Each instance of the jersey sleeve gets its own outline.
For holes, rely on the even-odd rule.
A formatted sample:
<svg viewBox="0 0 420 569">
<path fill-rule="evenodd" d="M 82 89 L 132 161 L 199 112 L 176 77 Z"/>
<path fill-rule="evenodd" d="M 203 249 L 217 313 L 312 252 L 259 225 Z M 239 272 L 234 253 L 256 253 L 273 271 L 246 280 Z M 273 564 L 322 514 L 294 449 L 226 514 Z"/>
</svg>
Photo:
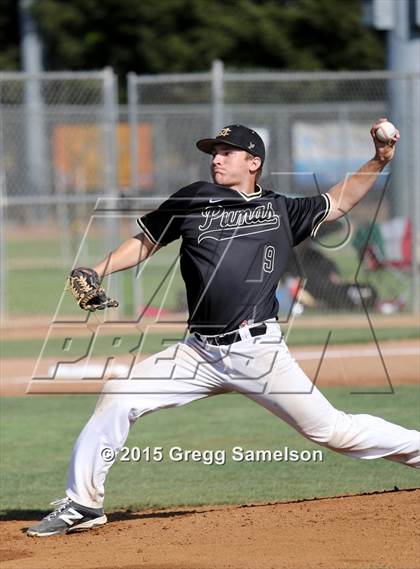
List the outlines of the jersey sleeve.
<svg viewBox="0 0 420 569">
<path fill-rule="evenodd" d="M 308 237 L 315 237 L 318 230 L 330 212 L 331 204 L 328 194 L 322 194 L 310 197 L 286 198 L 286 206 L 293 242 L 293 246 L 297 245 Z"/>
<path fill-rule="evenodd" d="M 174 194 L 166 200 L 156 209 L 137 219 L 137 223 L 152 243 L 156 245 L 165 246 L 181 237 L 182 224 L 187 213 L 187 202 L 191 201 L 181 191 Z"/>
</svg>

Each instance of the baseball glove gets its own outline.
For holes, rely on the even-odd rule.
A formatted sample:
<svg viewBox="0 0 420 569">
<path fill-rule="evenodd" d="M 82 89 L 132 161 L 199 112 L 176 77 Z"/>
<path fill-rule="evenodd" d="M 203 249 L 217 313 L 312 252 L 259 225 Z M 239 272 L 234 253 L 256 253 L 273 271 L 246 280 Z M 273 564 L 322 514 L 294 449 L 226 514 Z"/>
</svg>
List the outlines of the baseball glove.
<svg viewBox="0 0 420 569">
<path fill-rule="evenodd" d="M 69 278 L 69 286 L 70 290 L 77 301 L 79 306 L 84 310 L 91 311 L 102 310 L 109 307 L 118 307 L 118 301 L 107 296 L 102 286 L 98 275 L 95 270 L 84 267 L 80 267 L 71 271 Z"/>
</svg>

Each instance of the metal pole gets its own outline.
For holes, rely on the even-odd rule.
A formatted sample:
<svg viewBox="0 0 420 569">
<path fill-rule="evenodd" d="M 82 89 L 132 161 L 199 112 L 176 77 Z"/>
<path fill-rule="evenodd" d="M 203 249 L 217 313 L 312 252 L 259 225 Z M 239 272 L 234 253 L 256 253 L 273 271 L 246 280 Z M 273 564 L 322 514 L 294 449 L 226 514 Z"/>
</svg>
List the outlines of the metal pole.
<svg viewBox="0 0 420 569">
<path fill-rule="evenodd" d="M 420 313 L 420 252 L 417 244 L 420 237 L 420 166 L 418 158 L 418 154 L 420 146 L 420 74 L 413 74 L 407 81 L 409 85 L 408 87 L 411 110 L 410 116 L 408 122 L 411 126 L 410 130 L 411 140 L 409 146 L 411 162 L 410 168 L 411 188 L 409 188 L 413 200 L 411 213 L 412 221 L 412 267 L 413 277 L 412 281 L 413 293 L 413 312 Z"/>
<path fill-rule="evenodd" d="M 409 133 L 416 127 L 407 118 L 407 109 L 411 107 L 409 92 L 410 88 L 409 81 L 405 77 L 401 79 L 391 79 L 391 113 L 390 120 L 395 123 L 400 130 L 402 135 L 392 168 L 391 193 L 392 216 L 411 216 L 411 203 L 410 188 L 412 181 L 409 171 L 409 158 L 411 151 Z M 387 63 L 389 69 L 399 73 L 420 73 L 420 35 L 413 25 L 412 19 L 414 3 L 408 0 L 399 0 L 391 3 L 392 15 L 391 25 L 387 34 Z M 384 3 L 380 3 L 376 0 L 377 7 L 379 12 L 385 7 Z"/>
<path fill-rule="evenodd" d="M 104 69 L 103 94 L 104 92 L 104 122 L 103 126 L 104 136 L 104 177 L 105 193 L 108 198 L 112 198 L 108 202 L 113 202 L 114 209 L 118 195 L 117 182 L 117 151 L 116 146 L 117 142 L 116 138 L 117 116 L 117 90 L 116 79 L 112 69 L 108 67 Z M 112 212 L 107 219 L 106 225 L 108 249 L 110 253 L 116 248 L 120 240 L 120 222 L 117 212 Z M 114 296 L 123 303 L 121 280 L 121 273 L 116 273 L 113 277 L 111 284 L 112 290 L 111 296 Z"/>
<path fill-rule="evenodd" d="M 139 151 L 138 146 L 138 126 L 137 107 L 138 103 L 137 98 L 137 75 L 131 72 L 128 75 L 128 83 L 127 87 L 128 91 L 128 110 L 130 133 L 130 172 L 132 195 L 140 189 L 138 154 Z"/>
<path fill-rule="evenodd" d="M 59 226 L 61 255 L 63 262 L 66 267 L 71 267 L 72 260 L 71 243 L 70 217 L 69 204 L 61 201 L 56 204 L 57 216 Z M 61 176 L 57 172 L 55 187 L 57 193 L 65 198 L 65 186 Z"/>
<path fill-rule="evenodd" d="M 347 107 L 343 107 L 339 109 L 338 119 L 338 123 L 341 135 L 339 141 L 340 147 L 342 177 L 346 175 L 350 172 L 350 150 L 348 142 L 351 139 L 350 124 L 349 116 Z"/>
<path fill-rule="evenodd" d="M 35 23 L 31 15 L 32 0 L 19 0 L 20 23 L 22 39 L 21 44 L 22 70 L 32 75 L 25 80 L 24 85 L 25 117 L 24 121 L 26 148 L 26 164 L 27 172 L 26 193 L 37 195 L 43 193 L 48 193 L 49 180 L 48 175 L 48 155 L 45 132 L 41 83 L 40 75 L 43 69 L 42 64 L 42 47 Z M 37 218 L 45 216 L 45 210 L 38 209 L 34 212 Z"/>
<path fill-rule="evenodd" d="M 273 172 L 279 172 L 280 176 L 273 177 L 272 181 L 276 187 L 282 187 L 282 193 L 288 194 L 292 193 L 292 150 L 291 143 L 293 126 L 290 111 L 284 106 L 281 110 L 276 110 L 275 129 L 275 135 L 271 137 L 269 157 L 269 162 L 264 167 L 264 176 L 271 177 Z"/>
<path fill-rule="evenodd" d="M 128 94 L 130 133 L 130 146 L 131 180 L 132 198 L 140 192 L 139 153 L 138 126 L 139 126 L 138 111 L 139 100 L 138 89 L 139 79 L 135 73 L 128 73 Z M 132 315 L 134 320 L 138 318 L 139 308 L 143 302 L 143 291 L 142 280 L 139 274 L 139 265 L 133 270 L 132 289 Z"/>
<path fill-rule="evenodd" d="M 212 64 L 212 108 L 213 116 L 212 120 L 213 124 L 213 131 L 215 135 L 223 126 L 224 124 L 224 67 L 222 60 L 214 60 Z"/>
<path fill-rule="evenodd" d="M 170 190 L 169 158 L 167 150 L 167 124 L 165 114 L 160 114 L 155 121 L 155 136 L 156 142 L 154 146 L 156 155 L 156 162 L 159 166 L 156 170 L 155 175 L 156 185 L 159 195 L 163 195 L 167 196 L 169 194 Z"/>
<path fill-rule="evenodd" d="M 7 307 L 6 284 L 6 256 L 5 223 L 6 193 L 6 185 L 4 165 L 3 130 L 3 123 L 1 109 L 0 105 L 0 325 L 5 325 L 7 318 Z"/>
</svg>

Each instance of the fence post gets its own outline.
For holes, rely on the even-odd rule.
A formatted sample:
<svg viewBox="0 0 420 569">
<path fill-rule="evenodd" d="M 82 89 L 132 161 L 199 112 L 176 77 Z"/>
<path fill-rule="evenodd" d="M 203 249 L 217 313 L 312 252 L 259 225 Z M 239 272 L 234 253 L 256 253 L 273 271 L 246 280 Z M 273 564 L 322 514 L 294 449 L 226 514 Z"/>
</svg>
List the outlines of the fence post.
<svg viewBox="0 0 420 569">
<path fill-rule="evenodd" d="M 137 134 L 138 130 L 137 107 L 138 102 L 137 97 L 137 93 L 136 74 L 131 72 L 127 76 L 128 106 L 129 129 L 130 135 L 130 178 L 132 193 L 140 190 L 138 155 L 138 138 Z"/>
<path fill-rule="evenodd" d="M 35 21 L 32 17 L 31 11 L 34 0 L 19 0 L 19 13 L 22 36 L 21 45 L 22 66 L 27 75 L 27 79 L 24 84 L 24 108 L 25 118 L 24 122 L 25 136 L 25 156 L 26 176 L 25 191 L 34 196 L 51 193 L 50 181 L 48 169 L 48 153 L 46 133 L 47 133 L 44 114 L 44 105 L 42 83 L 44 75 L 42 73 L 42 46 Z M 45 208 L 36 208 L 28 215 L 34 220 L 47 219 L 49 211 Z"/>
<path fill-rule="evenodd" d="M 411 212 L 412 220 L 412 264 L 413 278 L 412 282 L 413 288 L 413 312 L 418 314 L 420 311 L 420 276 L 419 272 L 420 262 L 420 253 L 418 245 L 418 240 L 420 237 L 420 166 L 418 158 L 418 154 L 420 146 L 420 110 L 419 106 L 420 98 L 420 74 L 411 74 L 408 79 L 409 86 L 408 89 L 409 95 L 408 99 L 411 103 L 410 107 L 410 115 L 407 122 L 411 127 L 409 131 L 411 139 L 409 146 L 409 164 L 412 175 L 407 177 L 411 180 L 411 186 L 410 190 L 412 197 L 412 208 Z"/>
<path fill-rule="evenodd" d="M 128 82 L 127 86 L 128 94 L 128 111 L 130 135 L 130 176 L 132 197 L 136 196 L 140 190 L 139 163 L 138 158 L 139 154 L 138 135 L 138 114 L 137 110 L 138 106 L 137 81 L 137 75 L 131 71 L 127 76 Z M 142 282 L 139 275 L 140 267 L 138 266 L 133 270 L 132 289 L 132 315 L 135 321 L 138 316 L 138 307 L 143 303 Z"/>
<path fill-rule="evenodd" d="M 212 63 L 212 114 L 213 130 L 214 136 L 223 127 L 224 123 L 224 63 L 220 60 L 214 60 Z"/>
<path fill-rule="evenodd" d="M 0 111 L 0 326 L 5 325 L 7 320 L 7 306 L 6 283 L 6 250 L 5 219 L 6 197 L 5 175 L 4 168 L 4 162 L 3 133 L 3 124 L 2 115 Z"/>
<path fill-rule="evenodd" d="M 118 113 L 117 90 L 117 81 L 112 69 L 108 67 L 104 69 L 104 79 L 103 83 L 104 95 L 104 154 L 105 158 L 104 171 L 105 193 L 107 198 L 111 198 L 110 203 L 111 201 L 115 212 L 116 200 L 118 196 L 117 183 L 117 121 Z M 116 248 L 120 240 L 120 221 L 117 214 L 113 213 L 107 218 L 106 227 L 108 248 L 110 252 Z M 121 280 L 121 273 L 117 273 L 113 279 L 112 287 L 113 291 L 111 296 L 114 296 L 123 303 Z"/>
</svg>

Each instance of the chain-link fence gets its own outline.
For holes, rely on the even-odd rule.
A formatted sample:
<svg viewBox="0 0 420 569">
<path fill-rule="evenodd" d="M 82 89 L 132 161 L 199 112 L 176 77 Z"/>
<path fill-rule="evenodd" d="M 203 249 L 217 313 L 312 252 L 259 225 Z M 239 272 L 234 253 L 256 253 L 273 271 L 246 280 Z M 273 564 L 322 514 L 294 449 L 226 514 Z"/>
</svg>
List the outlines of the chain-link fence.
<svg viewBox="0 0 420 569">
<path fill-rule="evenodd" d="M 116 83 L 112 70 L 108 69 L 100 72 L 76 73 L 44 73 L 40 75 L 28 75 L 20 73 L 0 73 L 1 214 L 2 218 L 1 281 L 2 316 L 54 312 L 54 303 L 59 293 L 52 300 L 49 280 L 60 290 L 66 273 L 73 262 L 92 210 L 98 197 L 116 195 L 116 122 L 117 118 Z M 108 222 L 106 233 L 98 227 L 92 243 L 105 240 L 111 246 L 118 238 Z M 37 292 L 36 298 L 31 294 L 32 286 Z"/>
<path fill-rule="evenodd" d="M 369 132 L 371 124 L 384 115 L 397 124 L 402 134 L 396 158 L 380 177 L 374 188 L 340 226 L 330 226 L 331 234 L 320 238 L 310 251 L 298 251 L 298 256 L 305 259 L 306 297 L 308 305 L 322 311 L 340 308 L 359 311 L 367 304 L 369 308 L 374 305 L 384 312 L 419 309 L 419 252 L 416 243 L 419 233 L 420 167 L 418 157 L 420 130 L 420 77 L 414 74 L 385 72 L 329 73 L 224 72 L 221 62 L 215 62 L 211 73 L 149 76 L 130 75 L 128 79 L 131 157 L 131 187 L 133 192 L 164 196 L 198 179 L 209 179 L 209 157 L 196 150 L 195 141 L 215 134 L 223 125 L 239 123 L 255 128 L 264 140 L 268 151 L 261 186 L 289 195 L 308 195 L 326 191 L 338 181 L 357 169 L 373 155 L 373 146 Z M 292 271 L 279 294 L 288 299 L 298 285 Z M 325 261 L 320 284 L 316 275 L 321 261 Z M 366 245 L 375 258 L 367 260 Z M 366 288 L 353 288 L 357 282 Z"/>
<path fill-rule="evenodd" d="M 420 129 L 420 79 L 418 75 L 385 72 L 329 73 L 225 72 L 221 63 L 216 61 L 209 73 L 146 76 L 128 75 L 128 107 L 118 107 L 115 78 L 111 70 L 92 73 L 45 73 L 36 77 L 17 73 L 0 73 L 0 127 L 1 237 L 0 260 L 2 315 L 54 314 L 59 293 L 53 297 L 50 290 L 60 291 L 72 262 L 93 264 L 124 238 L 136 231 L 135 216 L 142 207 L 152 208 L 163 197 L 196 180 L 209 178 L 209 157 L 195 149 L 195 140 L 212 135 L 228 123 L 243 123 L 256 129 L 266 142 L 267 156 L 261 186 L 289 195 L 307 195 L 325 191 L 372 156 L 373 148 L 368 129 L 376 118 L 387 115 L 399 127 L 402 136 L 394 162 L 379 179 L 371 193 L 353 210 L 347 221 L 335 227 L 308 248 L 298 252 L 307 279 L 304 311 L 361 310 L 360 292 L 350 288 L 356 281 L 370 286 L 386 311 L 419 309 L 419 249 L 416 245 L 419 233 L 420 162 L 418 156 Z M 171 292 L 164 295 L 170 310 L 176 311 L 185 305 L 179 273 L 173 280 L 166 271 L 176 260 L 176 249 L 158 254 L 146 274 L 156 276 L 156 282 L 145 277 L 128 284 L 112 278 L 112 295 L 127 298 L 125 313 L 138 314 L 140 303 L 160 304 L 154 291 L 164 277 L 171 281 Z M 98 197 L 125 197 L 138 199 L 124 203 L 127 212 L 90 220 Z M 280 304 L 285 312 L 301 281 L 292 269 L 278 290 Z M 315 277 L 324 262 L 321 281 Z"/>
</svg>

